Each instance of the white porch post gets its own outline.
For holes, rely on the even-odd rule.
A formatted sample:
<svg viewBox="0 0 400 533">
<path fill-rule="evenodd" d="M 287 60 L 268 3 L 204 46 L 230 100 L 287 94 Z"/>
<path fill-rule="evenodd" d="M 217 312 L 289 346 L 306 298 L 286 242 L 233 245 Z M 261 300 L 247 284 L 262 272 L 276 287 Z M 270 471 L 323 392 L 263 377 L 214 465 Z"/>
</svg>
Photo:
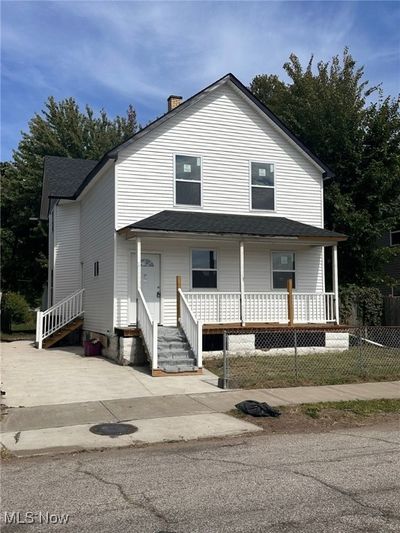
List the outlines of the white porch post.
<svg viewBox="0 0 400 533">
<path fill-rule="evenodd" d="M 137 277 L 136 281 L 137 285 L 137 292 L 142 289 L 141 288 L 141 239 L 138 235 L 136 238 L 136 248 L 137 270 Z M 139 313 L 138 304 L 138 293 L 136 296 L 136 324 L 138 327 L 138 317 Z"/>
<path fill-rule="evenodd" d="M 339 324 L 339 297 L 338 276 L 338 272 L 337 249 L 337 243 L 332 248 L 332 274 L 333 286 L 333 290 L 335 297 L 335 319 L 337 324 Z"/>
<path fill-rule="evenodd" d="M 245 323 L 245 297 L 244 274 L 244 242 L 240 240 L 240 250 L 239 248 L 240 255 L 239 262 L 240 284 L 240 306 L 241 322 L 244 327 Z"/>
</svg>

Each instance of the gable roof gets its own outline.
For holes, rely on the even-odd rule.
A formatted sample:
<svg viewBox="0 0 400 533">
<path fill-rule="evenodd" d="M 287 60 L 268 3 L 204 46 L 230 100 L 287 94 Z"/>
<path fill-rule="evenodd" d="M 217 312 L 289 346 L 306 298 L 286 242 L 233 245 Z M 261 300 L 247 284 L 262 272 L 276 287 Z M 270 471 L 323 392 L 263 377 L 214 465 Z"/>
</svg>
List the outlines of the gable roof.
<svg viewBox="0 0 400 533">
<path fill-rule="evenodd" d="M 73 198 L 76 191 L 82 183 L 87 175 L 96 167 L 99 161 L 83 159 L 74 159 L 66 157 L 50 156 L 45 156 L 44 163 L 42 193 L 40 216 L 41 219 L 46 219 L 48 215 L 51 198 Z"/>
<path fill-rule="evenodd" d="M 240 235 L 263 237 L 287 237 L 300 238 L 305 237 L 318 239 L 339 240 L 346 240 L 346 235 L 295 221 L 284 217 L 269 216 L 237 215 L 210 213 L 175 211 L 166 210 L 152 216 L 134 223 L 120 230 L 120 234 L 132 230 L 190 233 Z"/>
<path fill-rule="evenodd" d="M 333 177 L 333 172 L 307 147 L 298 138 L 278 117 L 243 85 L 232 73 L 229 73 L 197 93 L 173 109 L 152 122 L 142 129 L 134 134 L 122 143 L 116 146 L 106 153 L 100 161 L 95 163 L 87 172 L 75 189 L 71 199 L 77 199 L 86 187 L 97 174 L 100 169 L 106 164 L 108 160 L 116 160 L 119 152 L 168 120 L 196 103 L 226 83 L 230 83 L 254 105 L 262 113 L 301 151 L 320 168 L 325 178 Z M 61 194 L 55 191 L 54 195 Z"/>
<path fill-rule="evenodd" d="M 108 152 L 109 157 L 115 157 L 118 152 L 177 114 L 186 109 L 223 85 L 230 82 L 247 98 L 267 117 L 302 151 L 318 166 L 327 177 L 331 177 L 334 175 L 332 170 L 319 159 L 279 118 L 265 105 L 244 85 L 231 73 L 229 73 L 183 102 L 178 106 L 163 115 L 133 135 L 125 141 Z"/>
</svg>

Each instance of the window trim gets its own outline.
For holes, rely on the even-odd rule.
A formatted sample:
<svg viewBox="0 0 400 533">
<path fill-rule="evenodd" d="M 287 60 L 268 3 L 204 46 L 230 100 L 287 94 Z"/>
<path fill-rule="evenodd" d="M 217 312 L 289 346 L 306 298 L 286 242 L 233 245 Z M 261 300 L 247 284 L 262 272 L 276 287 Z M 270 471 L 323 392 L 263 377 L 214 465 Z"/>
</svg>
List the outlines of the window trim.
<svg viewBox="0 0 400 533">
<path fill-rule="evenodd" d="M 191 247 L 190 250 L 190 290 L 193 291 L 205 292 L 212 291 L 218 291 L 218 281 L 219 277 L 218 272 L 218 263 L 219 265 L 218 259 L 219 253 L 217 248 L 201 247 Z M 193 268 L 193 251 L 210 251 L 214 252 L 216 258 L 217 264 L 217 268 L 213 269 L 209 268 Z M 216 287 L 201 288 L 193 287 L 193 279 L 192 272 L 195 271 L 216 271 Z"/>
<path fill-rule="evenodd" d="M 390 247 L 400 246 L 400 242 L 399 244 L 393 244 L 392 239 L 393 234 L 400 234 L 400 230 L 391 230 L 390 233 Z"/>
<path fill-rule="evenodd" d="M 271 290 L 273 291 L 277 291 L 281 292 L 283 291 L 287 291 L 287 288 L 274 288 L 274 281 L 273 276 L 274 272 L 291 272 L 295 274 L 295 286 L 296 284 L 296 252 L 292 250 L 271 250 L 270 256 L 271 274 Z M 273 254 L 275 253 L 286 254 L 292 254 L 293 256 L 294 263 L 295 267 L 293 270 L 277 270 L 273 268 Z M 293 287 L 293 291 L 297 290 L 295 289 L 297 288 Z"/>
<path fill-rule="evenodd" d="M 256 159 L 250 159 L 249 162 L 249 211 L 271 213 L 276 212 L 276 184 L 277 166 L 275 162 L 271 161 L 262 160 Z M 252 185 L 252 165 L 253 163 L 273 165 L 274 169 L 274 186 L 256 185 Z M 274 204 L 273 209 L 258 209 L 252 207 L 252 193 L 253 187 L 265 188 L 274 189 Z"/>
<path fill-rule="evenodd" d="M 173 158 L 173 203 L 174 207 L 179 208 L 185 208 L 189 207 L 193 209 L 203 209 L 203 156 L 201 155 L 190 153 L 174 152 L 172 156 Z M 200 158 L 200 181 L 194 180 L 176 179 L 176 157 L 178 156 Z M 189 204 L 185 204 L 177 203 L 176 198 L 176 192 L 177 188 L 176 185 L 177 181 L 187 183 L 187 182 L 194 183 L 200 183 L 200 205 Z"/>
</svg>

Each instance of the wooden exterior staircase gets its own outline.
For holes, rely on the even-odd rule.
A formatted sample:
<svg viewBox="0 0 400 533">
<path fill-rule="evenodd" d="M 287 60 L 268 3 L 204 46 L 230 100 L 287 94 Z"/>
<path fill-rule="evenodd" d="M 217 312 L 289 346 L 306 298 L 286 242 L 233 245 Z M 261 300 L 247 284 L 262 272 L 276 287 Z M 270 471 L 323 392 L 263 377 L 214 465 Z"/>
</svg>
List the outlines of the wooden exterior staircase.
<svg viewBox="0 0 400 533">
<path fill-rule="evenodd" d="M 72 321 L 64 326 L 48 337 L 43 340 L 42 348 L 46 349 L 51 347 L 72 332 L 77 330 L 82 327 L 83 323 L 83 318 L 77 318 Z"/>
<path fill-rule="evenodd" d="M 83 325 L 83 299 L 84 289 L 81 289 L 56 304 L 45 311 L 37 311 L 36 336 L 36 344 L 39 349 L 50 347 L 73 331 L 75 331 Z"/>
</svg>

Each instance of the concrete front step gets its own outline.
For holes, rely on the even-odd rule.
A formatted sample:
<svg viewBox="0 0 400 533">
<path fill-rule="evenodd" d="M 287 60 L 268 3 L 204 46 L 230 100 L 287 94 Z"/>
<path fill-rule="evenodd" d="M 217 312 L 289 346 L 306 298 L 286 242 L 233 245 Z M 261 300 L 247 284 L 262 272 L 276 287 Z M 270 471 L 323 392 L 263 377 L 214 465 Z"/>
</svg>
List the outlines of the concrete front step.
<svg viewBox="0 0 400 533">
<path fill-rule="evenodd" d="M 158 354 L 158 359 L 161 360 L 170 360 L 183 359 L 187 359 L 194 360 L 194 355 L 190 352 L 185 352 L 182 351 L 178 352 L 174 352 L 170 353 L 160 352 Z"/>
<path fill-rule="evenodd" d="M 182 341 L 170 341 L 172 342 L 160 341 L 158 343 L 158 347 L 159 351 L 173 351 L 177 350 L 182 349 L 190 350 L 190 346 L 186 340 Z"/>
<path fill-rule="evenodd" d="M 158 355 L 161 356 L 174 357 L 172 356 L 189 357 L 191 356 L 191 352 L 190 350 L 179 348 L 181 349 L 176 349 L 171 351 L 167 350 L 158 350 Z"/>
<path fill-rule="evenodd" d="M 179 365 L 159 364 L 159 368 L 165 372 L 169 373 L 169 372 L 173 373 L 182 372 L 195 372 L 198 370 L 197 366 L 193 365 Z"/>
<path fill-rule="evenodd" d="M 160 326 L 158 333 L 158 364 L 160 369 L 167 373 L 194 372 L 198 370 L 195 359 L 185 336 L 180 329 L 172 327 L 164 327 Z"/>
<path fill-rule="evenodd" d="M 179 328 L 175 327 L 176 328 L 170 327 L 164 327 L 160 326 L 158 330 L 158 339 L 159 343 L 162 342 L 170 343 L 171 342 L 186 342 L 186 337 Z"/>
<path fill-rule="evenodd" d="M 160 368 L 167 367 L 175 367 L 173 368 L 182 367 L 188 367 L 186 366 L 195 367 L 197 362 L 193 359 L 175 359 L 173 360 L 163 360 L 158 360 L 158 365 Z"/>
</svg>

